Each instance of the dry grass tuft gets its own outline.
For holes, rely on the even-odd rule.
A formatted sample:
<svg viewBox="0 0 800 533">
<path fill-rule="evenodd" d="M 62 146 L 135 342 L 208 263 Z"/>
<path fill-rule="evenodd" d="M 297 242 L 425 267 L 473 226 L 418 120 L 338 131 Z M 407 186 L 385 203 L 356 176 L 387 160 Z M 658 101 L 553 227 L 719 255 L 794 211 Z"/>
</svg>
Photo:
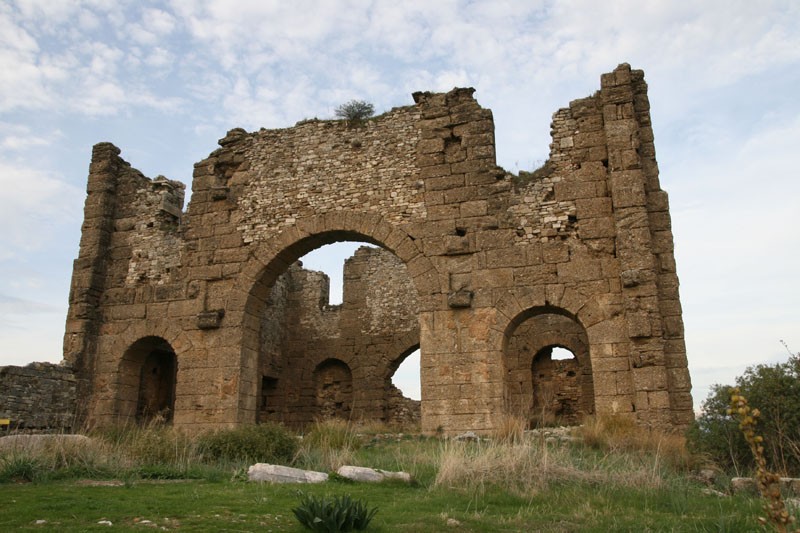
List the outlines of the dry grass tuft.
<svg viewBox="0 0 800 533">
<path fill-rule="evenodd" d="M 595 449 L 612 452 L 628 452 L 650 454 L 656 459 L 675 469 L 685 471 L 690 469 L 697 465 L 699 457 L 689 452 L 686 446 L 686 438 L 681 434 L 664 432 L 639 426 L 631 417 L 616 415 L 601 415 L 585 418 L 583 425 L 576 430 L 577 435 L 585 445 Z"/>
<path fill-rule="evenodd" d="M 542 438 L 533 438 L 523 433 L 524 423 L 510 416 L 499 424 L 494 440 L 474 443 L 445 442 L 439 453 L 435 486 L 483 491 L 488 486 L 498 487 L 518 495 L 529 495 L 545 489 L 552 483 L 575 482 L 644 488 L 660 488 L 668 476 L 676 471 L 685 471 L 695 464 L 695 458 L 687 451 L 683 436 L 663 433 L 638 426 L 632 419 L 620 417 L 597 417 L 588 419 L 583 427 L 576 429 L 576 434 L 584 444 L 548 443 Z"/>
<path fill-rule="evenodd" d="M 511 444 L 520 443 L 524 441 L 525 437 L 525 431 L 527 427 L 527 420 L 520 416 L 506 414 L 501 417 L 494 430 L 492 436 L 497 442 Z"/>
<path fill-rule="evenodd" d="M 519 496 L 529 496 L 545 489 L 551 484 L 564 482 L 601 483 L 624 486 L 653 487 L 660 486 L 662 480 L 659 473 L 655 475 L 651 463 L 639 461 L 587 461 L 570 446 L 558 445 L 548 445 L 542 441 L 529 441 L 516 443 L 496 442 L 464 443 L 448 441 L 442 446 L 438 461 L 438 472 L 434 482 L 434 486 L 483 492 L 487 487 L 497 487 Z"/>
<path fill-rule="evenodd" d="M 302 443 L 295 457 L 294 462 L 308 468 L 324 471 L 336 471 L 340 467 L 347 464 L 352 464 L 355 452 L 359 448 L 361 443 L 354 425 L 347 421 L 339 419 L 328 419 L 322 421 L 318 421 L 310 426 L 303 437 Z"/>
</svg>

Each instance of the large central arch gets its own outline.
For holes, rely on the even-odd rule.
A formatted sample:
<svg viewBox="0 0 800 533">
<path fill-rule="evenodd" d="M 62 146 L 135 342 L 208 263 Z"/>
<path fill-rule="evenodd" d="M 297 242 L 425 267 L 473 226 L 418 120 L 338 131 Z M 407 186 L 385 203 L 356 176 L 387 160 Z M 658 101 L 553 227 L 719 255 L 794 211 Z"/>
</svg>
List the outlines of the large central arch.
<svg viewBox="0 0 800 533">
<path fill-rule="evenodd" d="M 240 320 L 242 335 L 241 349 L 240 406 L 244 407 L 241 417 L 246 421 L 256 421 L 259 401 L 258 389 L 263 380 L 258 374 L 259 312 L 266 304 L 270 290 L 278 278 L 293 263 L 308 252 L 327 244 L 345 241 L 358 241 L 367 242 L 386 249 L 395 254 L 406 267 L 416 292 L 419 309 L 418 320 L 422 320 L 431 313 L 436 298 L 441 292 L 439 276 L 431 261 L 423 253 L 419 246 L 409 234 L 375 215 L 354 213 L 319 216 L 298 220 L 296 225 L 281 232 L 275 238 L 257 245 L 251 259 L 244 269 L 237 284 L 242 292 L 247 294 L 241 315 L 232 314 L 227 320 Z M 418 337 L 422 361 L 425 357 L 426 339 Z"/>
</svg>

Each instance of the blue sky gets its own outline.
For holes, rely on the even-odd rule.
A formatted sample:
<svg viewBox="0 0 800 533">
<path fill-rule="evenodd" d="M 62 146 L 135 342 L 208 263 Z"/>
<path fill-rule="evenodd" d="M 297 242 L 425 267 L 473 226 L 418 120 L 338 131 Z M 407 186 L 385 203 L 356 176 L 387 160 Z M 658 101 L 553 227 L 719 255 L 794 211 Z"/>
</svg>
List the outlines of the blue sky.
<svg viewBox="0 0 800 533">
<path fill-rule="evenodd" d="M 371 101 L 379 111 L 413 103 L 410 94 L 417 90 L 446 91 L 455 86 L 475 86 L 478 101 L 495 112 L 498 163 L 510 171 L 530 169 L 547 158 L 550 116 L 559 108 L 598 89 L 600 76 L 622 62 L 646 70 L 662 185 L 669 192 L 695 403 L 706 397 L 710 383 L 729 382 L 748 365 L 786 359 L 781 339 L 800 352 L 800 174 L 796 158 L 800 138 L 800 1 L 456 1 L 363 1 L 178 0 L 158 2 L 114 0 L 20 0 L 0 3 L 0 236 L 0 364 L 22 364 L 35 360 L 59 361 L 72 261 L 77 254 L 86 178 L 92 144 L 109 140 L 121 148 L 123 157 L 152 178 L 159 174 L 191 184 L 192 165 L 210 153 L 227 130 L 287 127 L 304 118 L 331 118 L 337 105 L 354 98 Z"/>
</svg>

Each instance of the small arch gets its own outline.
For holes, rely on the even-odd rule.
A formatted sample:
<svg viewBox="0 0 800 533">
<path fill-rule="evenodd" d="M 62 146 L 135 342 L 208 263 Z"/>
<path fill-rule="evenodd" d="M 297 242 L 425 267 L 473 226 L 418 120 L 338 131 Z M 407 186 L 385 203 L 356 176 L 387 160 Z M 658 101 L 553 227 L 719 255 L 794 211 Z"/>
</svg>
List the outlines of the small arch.
<svg viewBox="0 0 800 533">
<path fill-rule="evenodd" d="M 315 369 L 313 375 L 317 413 L 317 417 L 323 419 L 337 418 L 349 420 L 351 415 L 353 398 L 352 373 L 349 366 L 339 359 L 329 358 L 318 365 Z"/>
<path fill-rule="evenodd" d="M 531 424 L 537 426 L 547 426 L 556 424 L 573 425 L 580 422 L 579 415 L 583 415 L 581 380 L 582 372 L 580 364 L 572 351 L 561 346 L 553 345 L 541 348 L 531 360 L 532 403 Z M 558 353 L 558 358 L 554 357 Z"/>
<path fill-rule="evenodd" d="M 583 417 L 594 412 L 594 391 L 587 333 L 576 317 L 564 310 L 548 306 L 528 309 L 518 315 L 506 329 L 504 347 L 505 385 L 504 389 L 507 413 L 525 418 L 531 427 L 556 424 L 573 425 L 580 423 Z"/>
<path fill-rule="evenodd" d="M 124 353 L 120 364 L 119 383 L 117 403 L 117 415 L 123 420 L 134 420 L 141 425 L 155 421 L 162 422 L 171 422 L 175 411 L 175 394 L 178 365 L 176 353 L 170 344 L 163 337 L 149 336 L 135 341 Z"/>
</svg>

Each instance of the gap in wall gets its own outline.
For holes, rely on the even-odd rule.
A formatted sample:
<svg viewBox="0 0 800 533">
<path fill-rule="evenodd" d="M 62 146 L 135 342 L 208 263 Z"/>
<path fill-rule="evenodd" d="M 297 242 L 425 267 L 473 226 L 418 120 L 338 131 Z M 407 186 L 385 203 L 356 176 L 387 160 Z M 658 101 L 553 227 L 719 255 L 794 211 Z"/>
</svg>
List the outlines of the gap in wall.
<svg viewBox="0 0 800 533">
<path fill-rule="evenodd" d="M 345 260 L 352 256 L 359 247 L 364 246 L 376 247 L 366 242 L 352 242 L 348 241 L 325 245 L 310 252 L 300 258 L 304 269 L 324 272 L 329 277 L 330 283 L 329 305 L 337 305 L 343 303 L 343 269 Z M 420 351 L 416 350 L 405 359 L 392 377 L 392 383 L 403 392 L 404 396 L 416 400 L 420 400 Z"/>
</svg>

